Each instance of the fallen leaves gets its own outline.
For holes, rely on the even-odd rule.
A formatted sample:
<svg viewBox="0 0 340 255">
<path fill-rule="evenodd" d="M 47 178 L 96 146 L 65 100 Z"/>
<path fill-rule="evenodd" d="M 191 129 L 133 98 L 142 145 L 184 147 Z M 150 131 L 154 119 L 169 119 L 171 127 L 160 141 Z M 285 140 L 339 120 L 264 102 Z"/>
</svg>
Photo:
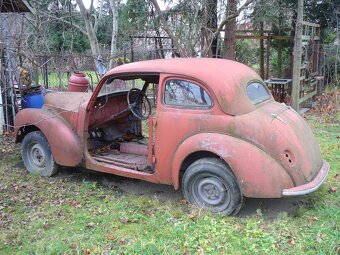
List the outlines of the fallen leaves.
<svg viewBox="0 0 340 255">
<path fill-rule="evenodd" d="M 334 186 L 331 187 L 330 186 L 328 191 L 329 193 L 333 193 L 337 192 L 338 188 Z"/>
<path fill-rule="evenodd" d="M 73 243 L 69 246 L 74 249 L 78 248 L 78 245 L 74 243 Z"/>
<path fill-rule="evenodd" d="M 287 244 L 290 246 L 294 246 L 296 244 L 295 240 L 297 239 L 294 237 L 292 237 L 288 240 Z"/>
<path fill-rule="evenodd" d="M 49 228 L 48 222 L 47 224 L 46 222 L 43 226 L 44 231 L 45 230 L 48 230 Z"/>
<path fill-rule="evenodd" d="M 323 236 L 324 235 L 318 234 L 316 238 L 316 242 L 320 244 L 323 240 L 323 238 L 322 240 Z"/>
<path fill-rule="evenodd" d="M 72 202 L 72 206 L 74 206 L 76 208 L 81 208 L 82 206 L 80 202 L 78 201 L 74 201 Z"/>
<path fill-rule="evenodd" d="M 334 177 L 333 177 L 335 182 L 340 182 L 340 174 L 335 174 Z"/>
<path fill-rule="evenodd" d="M 319 220 L 319 218 L 315 216 L 311 217 L 309 217 L 308 220 L 309 224 L 311 224 Z"/>
<path fill-rule="evenodd" d="M 332 114 L 335 113 L 335 112 L 338 107 L 336 104 L 336 95 L 339 99 L 339 91 L 335 92 L 335 91 L 331 92 L 325 92 L 318 96 L 317 96 L 316 100 L 316 104 L 312 111 L 314 111 L 319 114 L 324 113 Z"/>
<path fill-rule="evenodd" d="M 123 223 L 124 224 L 132 222 L 127 218 L 122 218 L 120 219 L 121 223 Z"/>
<path fill-rule="evenodd" d="M 92 222 L 91 222 L 87 224 L 86 227 L 86 228 L 90 229 L 94 228 L 96 224 Z"/>
<path fill-rule="evenodd" d="M 83 251 L 83 255 L 84 254 L 86 255 L 91 254 L 91 250 L 89 249 L 84 249 Z"/>
<path fill-rule="evenodd" d="M 112 240 L 116 238 L 115 236 L 111 234 L 108 234 L 106 235 L 107 239 Z"/>
</svg>

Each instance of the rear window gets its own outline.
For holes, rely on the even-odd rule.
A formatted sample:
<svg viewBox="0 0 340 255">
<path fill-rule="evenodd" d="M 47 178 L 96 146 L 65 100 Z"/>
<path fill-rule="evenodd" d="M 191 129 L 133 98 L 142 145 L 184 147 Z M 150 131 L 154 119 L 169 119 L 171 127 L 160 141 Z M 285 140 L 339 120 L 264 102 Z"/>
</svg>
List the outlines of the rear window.
<svg viewBox="0 0 340 255">
<path fill-rule="evenodd" d="M 267 88 L 262 84 L 258 82 L 251 82 L 247 87 L 247 93 L 250 100 L 255 104 L 257 104 L 271 98 L 271 97 Z"/>
</svg>

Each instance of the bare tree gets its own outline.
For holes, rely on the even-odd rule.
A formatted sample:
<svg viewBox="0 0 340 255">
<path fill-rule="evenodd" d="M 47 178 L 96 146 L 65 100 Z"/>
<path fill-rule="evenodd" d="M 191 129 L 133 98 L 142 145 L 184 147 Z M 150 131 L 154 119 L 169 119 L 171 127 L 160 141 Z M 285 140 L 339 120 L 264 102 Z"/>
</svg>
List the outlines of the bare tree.
<svg viewBox="0 0 340 255">
<path fill-rule="evenodd" d="M 109 0 L 110 8 L 112 15 L 112 27 L 111 42 L 110 59 L 109 68 L 112 68 L 113 66 L 114 60 L 114 56 L 116 49 L 117 40 L 118 22 L 118 6 L 119 2 L 116 0 Z"/>
<path fill-rule="evenodd" d="M 198 15 L 197 20 L 200 20 L 201 24 L 201 43 L 200 52 L 201 56 L 205 56 L 212 57 L 218 55 L 217 48 L 217 40 L 220 33 L 230 21 L 227 31 L 228 35 L 232 36 L 234 33 L 236 21 L 236 19 L 242 11 L 249 7 L 255 0 L 248 0 L 244 2 L 242 6 L 237 9 L 237 0 L 228 0 L 235 4 L 233 4 L 229 13 L 218 23 L 217 7 L 218 1 L 216 0 L 193 0 L 191 4 L 195 6 L 200 6 L 201 10 L 200 13 L 192 12 L 187 13 L 184 15 Z M 181 42 L 186 40 L 181 40 L 168 23 L 165 17 L 170 11 L 164 11 L 162 12 L 157 1 L 158 0 L 148 0 L 155 8 L 156 15 L 158 16 L 160 24 L 165 32 L 173 41 L 175 46 L 181 53 L 186 51 L 186 46 L 181 43 Z M 230 52 L 235 52 L 235 39 L 229 38 L 225 41 L 225 45 L 231 45 L 229 51 Z M 229 30 L 234 27 L 232 31 Z M 186 53 L 181 55 L 187 55 Z"/>
<path fill-rule="evenodd" d="M 159 19 L 159 22 L 162 27 L 167 34 L 172 39 L 173 43 L 179 52 L 183 54 L 185 51 L 185 47 L 184 47 L 180 44 L 179 39 L 174 33 L 173 31 L 168 24 L 163 14 L 157 1 L 158 0 L 149 0 L 153 5 L 155 9 L 155 13 Z"/>
<path fill-rule="evenodd" d="M 94 15 L 94 23 L 91 18 L 93 7 L 93 0 L 91 0 L 91 4 L 90 9 L 86 9 L 84 5 L 83 0 L 76 0 L 77 3 L 79 7 L 80 13 L 84 21 L 87 33 L 86 33 L 89 40 L 92 54 L 95 58 L 99 56 L 100 54 L 100 50 L 98 40 L 96 35 L 98 27 L 99 21 L 102 15 L 103 4 L 103 0 L 98 0 L 98 2 L 100 6 L 98 16 Z"/>
</svg>

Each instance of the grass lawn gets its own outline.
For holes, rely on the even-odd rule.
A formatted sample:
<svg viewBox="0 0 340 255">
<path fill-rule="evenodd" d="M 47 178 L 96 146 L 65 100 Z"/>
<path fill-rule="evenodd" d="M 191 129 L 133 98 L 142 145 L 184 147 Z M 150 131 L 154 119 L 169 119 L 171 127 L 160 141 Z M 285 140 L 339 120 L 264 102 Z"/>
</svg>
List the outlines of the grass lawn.
<svg viewBox="0 0 340 255">
<path fill-rule="evenodd" d="M 308 114 L 308 120 L 314 131 L 320 144 L 323 156 L 331 165 L 329 176 L 319 190 L 302 198 L 293 213 L 284 211 L 273 214 L 261 206 L 248 216 L 225 217 L 211 214 L 189 205 L 182 199 L 165 201 L 149 196 L 143 196 L 120 190 L 115 186 L 105 185 L 103 181 L 107 175 L 78 171 L 69 172 L 65 171 L 53 178 L 43 178 L 29 174 L 25 171 L 20 158 L 18 146 L 8 145 L 5 140 L 0 147 L 0 254 L 201 254 L 339 254 L 340 250 L 340 128 L 339 124 L 327 124 Z M 127 179 L 121 178 L 122 186 Z"/>
<path fill-rule="evenodd" d="M 66 72 L 63 72 L 59 74 L 56 72 L 50 72 L 48 75 L 48 82 L 49 88 L 57 88 L 66 89 L 68 85 L 68 82 L 69 78 Z M 81 71 L 84 72 L 88 77 L 91 85 L 91 78 L 89 77 L 93 76 L 92 77 L 93 86 L 96 86 L 98 83 L 97 75 L 96 75 L 95 71 Z M 43 76 L 41 74 L 39 77 L 39 82 L 40 84 L 44 84 Z"/>
</svg>

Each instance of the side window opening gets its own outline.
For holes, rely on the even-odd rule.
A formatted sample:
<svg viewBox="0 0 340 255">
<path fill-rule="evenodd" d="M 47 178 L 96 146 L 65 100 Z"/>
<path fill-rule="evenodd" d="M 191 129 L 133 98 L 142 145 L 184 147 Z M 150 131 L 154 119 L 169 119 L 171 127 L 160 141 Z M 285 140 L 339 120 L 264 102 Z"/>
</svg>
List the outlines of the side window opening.
<svg viewBox="0 0 340 255">
<path fill-rule="evenodd" d="M 255 104 L 261 103 L 262 102 L 271 98 L 271 97 L 268 91 L 264 85 L 258 82 L 251 82 L 247 87 L 247 93 L 250 100 Z"/>
<path fill-rule="evenodd" d="M 165 86 L 163 102 L 167 105 L 185 107 L 192 108 L 190 107 L 204 108 L 208 108 L 212 106 L 212 101 L 205 89 L 198 85 L 194 83 L 189 81 L 181 80 L 173 79 L 175 80 L 168 80 Z"/>
</svg>

